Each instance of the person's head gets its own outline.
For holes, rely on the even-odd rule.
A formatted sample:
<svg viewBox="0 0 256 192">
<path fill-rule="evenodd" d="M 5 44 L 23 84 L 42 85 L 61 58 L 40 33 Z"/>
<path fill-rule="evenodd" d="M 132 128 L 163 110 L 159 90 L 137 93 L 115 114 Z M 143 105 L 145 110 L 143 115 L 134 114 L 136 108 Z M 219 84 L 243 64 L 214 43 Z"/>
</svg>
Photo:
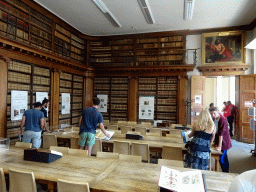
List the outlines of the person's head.
<svg viewBox="0 0 256 192">
<path fill-rule="evenodd" d="M 47 98 L 43 98 L 45 99 L 42 101 L 42 106 L 46 108 L 49 107 L 49 100 Z"/>
<path fill-rule="evenodd" d="M 227 101 L 227 104 L 228 106 L 232 104 L 231 101 Z"/>
<path fill-rule="evenodd" d="M 34 108 L 41 108 L 42 106 L 43 105 L 39 102 L 37 102 L 33 104 L 34 106 Z"/>
<path fill-rule="evenodd" d="M 214 103 L 210 103 L 209 108 L 213 108 L 214 107 Z"/>
<path fill-rule="evenodd" d="M 96 97 L 96 98 L 93 99 L 93 105 L 95 106 L 99 106 L 100 102 L 100 99 Z"/>
<path fill-rule="evenodd" d="M 227 102 L 225 101 L 223 102 L 224 106 L 227 106 Z"/>
<path fill-rule="evenodd" d="M 206 110 L 202 110 L 199 115 L 198 122 L 198 126 L 202 128 L 200 129 L 207 129 L 205 128 L 211 127 L 215 124 L 214 123 L 212 119 L 208 109 L 204 109 Z"/>
<path fill-rule="evenodd" d="M 216 39 L 215 41 L 215 45 L 221 44 L 220 43 L 220 39 Z"/>
<path fill-rule="evenodd" d="M 218 119 L 220 116 L 219 111 L 217 107 L 212 107 L 214 108 L 209 109 L 209 111 L 211 115 L 212 119 Z"/>
</svg>

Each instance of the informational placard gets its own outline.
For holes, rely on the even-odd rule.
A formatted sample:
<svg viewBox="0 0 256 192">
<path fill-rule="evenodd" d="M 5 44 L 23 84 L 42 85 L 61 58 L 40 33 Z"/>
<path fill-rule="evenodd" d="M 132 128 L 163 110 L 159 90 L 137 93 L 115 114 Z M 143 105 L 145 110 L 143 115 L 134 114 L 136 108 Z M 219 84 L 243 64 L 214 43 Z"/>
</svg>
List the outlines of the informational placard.
<svg viewBox="0 0 256 192">
<path fill-rule="evenodd" d="M 21 120 L 24 113 L 27 109 L 28 101 L 28 92 L 26 91 L 18 91 L 12 90 L 11 93 L 11 120 Z"/>
<path fill-rule="evenodd" d="M 64 114 L 70 114 L 70 93 L 62 93 L 62 108 L 61 113 Z"/>
<path fill-rule="evenodd" d="M 107 107 L 108 95 L 102 95 L 98 94 L 97 96 L 100 100 L 100 104 L 98 108 L 99 112 L 107 112 Z"/>
<path fill-rule="evenodd" d="M 201 100 L 201 95 L 195 95 L 195 104 L 201 104 L 202 103 Z"/>
<path fill-rule="evenodd" d="M 154 96 L 140 96 L 139 99 L 139 119 L 154 119 Z"/>
<path fill-rule="evenodd" d="M 244 107 L 253 107 L 253 101 L 244 101 Z"/>
<path fill-rule="evenodd" d="M 38 102 L 42 103 L 42 102 L 45 98 L 48 99 L 48 92 L 36 92 L 36 102 Z M 47 112 L 47 118 L 48 116 L 48 108 L 45 108 L 45 109 Z"/>
</svg>

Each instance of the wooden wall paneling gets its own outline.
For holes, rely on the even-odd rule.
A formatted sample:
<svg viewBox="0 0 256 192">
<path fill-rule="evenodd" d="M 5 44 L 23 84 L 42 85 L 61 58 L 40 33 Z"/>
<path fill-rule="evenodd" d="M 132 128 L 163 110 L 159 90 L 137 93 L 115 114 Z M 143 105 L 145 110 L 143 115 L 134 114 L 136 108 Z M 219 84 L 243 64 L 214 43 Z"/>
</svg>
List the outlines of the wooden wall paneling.
<svg viewBox="0 0 256 192">
<path fill-rule="evenodd" d="M 249 101 L 249 102 L 256 98 L 256 75 L 243 75 L 241 76 L 240 77 L 240 87 L 242 87 L 240 90 L 240 96 L 239 115 L 239 140 L 243 142 L 253 143 L 253 130 L 250 129 L 250 119 L 254 117 L 248 115 L 248 108 L 249 108 L 245 103 Z"/>
<path fill-rule="evenodd" d="M 59 101 L 60 87 L 59 89 L 60 81 L 60 75 L 59 71 L 55 70 L 52 70 L 51 75 L 51 103 L 50 101 L 51 109 L 51 116 L 50 125 L 53 126 L 58 125 L 59 123 Z"/>
<path fill-rule="evenodd" d="M 187 97 L 186 93 L 187 85 L 187 79 L 183 77 L 179 77 L 178 79 L 178 83 L 177 98 L 177 109 L 178 107 L 177 114 L 177 118 L 178 124 L 186 124 L 186 117 L 187 119 L 186 110 L 185 101 Z"/>
<path fill-rule="evenodd" d="M 1 89 L 0 98 L 0 133 L 0 137 L 6 137 L 7 121 L 7 81 L 8 83 L 7 76 L 7 69 L 8 71 L 7 62 L 5 61 L 0 59 L 0 64 L 1 68 L 0 73 L 0 91 Z"/>
<path fill-rule="evenodd" d="M 86 77 L 85 80 L 85 94 L 84 99 L 85 107 L 91 107 L 92 105 L 92 103 L 94 95 L 94 81 L 92 77 Z"/>
<path fill-rule="evenodd" d="M 240 102 L 240 76 L 236 76 L 235 79 L 235 104 L 237 111 L 236 109 L 236 113 L 234 123 L 235 127 L 234 125 L 234 138 L 236 138 L 237 140 L 241 139 L 238 137 L 242 134 L 240 133 L 241 129 L 239 127 L 240 112 L 240 107 L 241 109 Z"/>
<path fill-rule="evenodd" d="M 138 108 L 137 110 L 138 104 L 138 78 L 132 77 L 130 77 L 129 83 L 128 100 L 128 117 L 128 121 L 133 121 L 137 122 L 138 120 Z"/>
</svg>

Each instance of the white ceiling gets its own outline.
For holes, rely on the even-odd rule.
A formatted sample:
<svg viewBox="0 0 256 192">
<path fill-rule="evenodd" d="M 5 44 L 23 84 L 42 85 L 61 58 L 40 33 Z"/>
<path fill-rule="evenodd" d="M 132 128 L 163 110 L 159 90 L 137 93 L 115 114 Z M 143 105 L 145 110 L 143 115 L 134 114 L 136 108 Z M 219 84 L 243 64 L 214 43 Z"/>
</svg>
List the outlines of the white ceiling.
<svg viewBox="0 0 256 192">
<path fill-rule="evenodd" d="M 165 31 L 190 30 L 237 26 L 250 24 L 256 17 L 256 0 L 195 0 L 193 19 L 187 21 L 183 20 L 183 16 L 184 0 L 149 0 L 149 2 L 156 24 L 147 24 L 147 23 L 142 13 L 137 0 L 102 0 L 108 8 L 122 25 L 122 27 L 114 27 L 91 0 L 34 0 L 61 18 L 86 35 L 95 36 L 118 35 L 143 33 Z"/>
</svg>

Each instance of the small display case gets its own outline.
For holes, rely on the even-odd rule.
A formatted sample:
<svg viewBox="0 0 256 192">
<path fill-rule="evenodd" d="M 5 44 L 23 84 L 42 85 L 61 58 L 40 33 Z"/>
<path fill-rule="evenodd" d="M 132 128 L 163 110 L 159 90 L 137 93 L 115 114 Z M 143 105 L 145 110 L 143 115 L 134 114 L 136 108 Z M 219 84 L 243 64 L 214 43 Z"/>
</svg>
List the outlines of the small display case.
<svg viewBox="0 0 256 192">
<path fill-rule="evenodd" d="M 4 138 L 0 137 L 0 151 L 2 151 L 9 150 L 10 140 L 9 138 Z"/>
</svg>

